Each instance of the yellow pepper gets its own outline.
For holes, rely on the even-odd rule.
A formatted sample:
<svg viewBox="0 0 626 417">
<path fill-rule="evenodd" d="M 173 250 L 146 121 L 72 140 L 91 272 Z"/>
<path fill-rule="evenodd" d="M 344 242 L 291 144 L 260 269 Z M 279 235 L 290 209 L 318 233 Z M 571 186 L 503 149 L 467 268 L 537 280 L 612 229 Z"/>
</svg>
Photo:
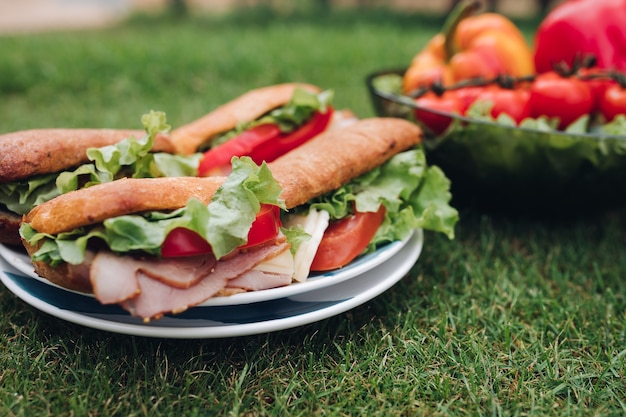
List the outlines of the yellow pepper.
<svg viewBox="0 0 626 417">
<path fill-rule="evenodd" d="M 473 16 L 478 6 L 478 2 L 461 2 L 449 16 L 442 32 L 435 35 L 413 59 L 404 76 L 403 85 L 404 92 L 408 93 L 422 87 L 428 87 L 436 81 L 446 86 L 465 80 L 478 77 L 489 79 L 499 75 L 524 76 L 534 74 L 533 53 L 519 29 L 507 18 L 497 13 L 485 13 Z"/>
</svg>

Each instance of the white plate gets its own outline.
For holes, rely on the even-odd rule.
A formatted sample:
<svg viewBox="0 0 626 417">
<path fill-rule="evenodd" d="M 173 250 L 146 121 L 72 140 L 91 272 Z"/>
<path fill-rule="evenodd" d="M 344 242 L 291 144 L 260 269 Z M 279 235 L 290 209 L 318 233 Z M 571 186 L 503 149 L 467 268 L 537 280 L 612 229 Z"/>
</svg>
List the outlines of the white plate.
<svg viewBox="0 0 626 417">
<path fill-rule="evenodd" d="M 405 245 L 386 262 L 349 280 L 327 287 L 278 299 L 235 306 L 199 306 L 177 315 L 169 315 L 144 325 L 140 319 L 132 317 L 118 306 L 103 306 L 92 297 L 64 290 L 25 275 L 4 260 L 0 260 L 0 279 L 8 289 L 25 302 L 42 311 L 64 320 L 100 330 L 132 335 L 168 338 L 220 338 L 264 333 L 296 327 L 318 321 L 344 312 L 370 300 L 388 289 L 405 276 L 418 259 L 423 246 L 423 233 L 418 229 Z"/>
<path fill-rule="evenodd" d="M 310 276 L 305 282 L 292 284 L 288 286 L 258 291 L 247 292 L 228 296 L 214 297 L 204 302 L 199 306 L 221 306 L 238 305 L 273 300 L 321 289 L 355 277 L 385 262 L 399 251 L 407 244 L 410 237 L 400 241 L 393 242 L 372 253 L 359 257 L 347 266 L 336 270 Z M 8 263 L 27 276 L 37 279 L 47 284 L 61 288 L 47 280 L 40 277 L 35 273 L 29 257 L 21 248 L 0 245 L 0 254 Z"/>
</svg>

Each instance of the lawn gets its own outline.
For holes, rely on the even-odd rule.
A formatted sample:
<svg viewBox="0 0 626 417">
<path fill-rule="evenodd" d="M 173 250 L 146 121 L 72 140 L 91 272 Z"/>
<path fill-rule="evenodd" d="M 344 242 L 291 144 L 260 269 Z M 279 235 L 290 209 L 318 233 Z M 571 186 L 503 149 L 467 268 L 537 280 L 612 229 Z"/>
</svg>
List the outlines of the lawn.
<svg viewBox="0 0 626 417">
<path fill-rule="evenodd" d="M 377 298 L 343 314 L 297 328 L 240 338 L 176 340 L 119 335 L 72 324 L 35 310 L 0 285 L 0 415 L 14 416 L 327 415 L 546 416 L 621 415 L 626 412 L 626 289 L 622 282 L 626 269 L 626 211 L 621 207 L 577 215 L 575 206 L 560 218 L 491 212 L 460 204 L 461 217 L 454 240 L 427 232 L 420 258 L 405 278 Z M 191 120 L 251 88 L 276 82 L 303 81 L 334 89 L 336 106 L 350 108 L 363 118 L 374 115 L 364 85 L 365 76 L 376 69 L 405 66 L 416 51 L 440 28 L 441 17 L 382 11 L 280 15 L 263 9 L 228 16 L 180 18 L 137 16 L 119 27 L 91 32 L 0 37 L 0 133 L 36 127 L 139 127 L 141 114 L 151 109 L 165 111 L 172 126 Z M 530 38 L 537 21 L 518 22 Z"/>
</svg>

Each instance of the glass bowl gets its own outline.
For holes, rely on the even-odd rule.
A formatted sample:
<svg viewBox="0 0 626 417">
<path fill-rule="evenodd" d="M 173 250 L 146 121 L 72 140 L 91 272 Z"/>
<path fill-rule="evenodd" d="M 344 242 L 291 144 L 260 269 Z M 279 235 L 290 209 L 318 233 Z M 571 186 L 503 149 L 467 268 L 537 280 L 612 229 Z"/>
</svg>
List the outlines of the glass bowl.
<svg viewBox="0 0 626 417">
<path fill-rule="evenodd" d="M 424 147 L 429 164 L 438 165 L 452 181 L 453 202 L 478 204 L 484 206 L 522 211 L 539 211 L 564 213 L 586 209 L 601 209 L 626 203 L 626 136 L 616 136 L 587 133 L 575 134 L 552 130 L 538 130 L 501 124 L 490 121 L 473 119 L 455 114 L 441 112 L 416 106 L 413 98 L 395 93 L 393 83 L 400 82 L 404 69 L 378 71 L 367 76 L 366 82 L 375 112 L 379 116 L 404 118 L 419 124 L 425 132 Z M 414 114 L 417 109 L 449 118 L 451 122 L 446 131 L 438 135 L 431 133 Z"/>
</svg>

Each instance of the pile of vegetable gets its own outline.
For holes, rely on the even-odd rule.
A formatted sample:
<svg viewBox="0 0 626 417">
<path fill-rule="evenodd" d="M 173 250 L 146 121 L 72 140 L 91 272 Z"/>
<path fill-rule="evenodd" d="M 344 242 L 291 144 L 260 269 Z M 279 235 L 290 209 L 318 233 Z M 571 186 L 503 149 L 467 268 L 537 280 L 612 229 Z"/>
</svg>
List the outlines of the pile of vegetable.
<svg viewBox="0 0 626 417">
<path fill-rule="evenodd" d="M 436 35 L 413 59 L 409 67 L 395 87 L 396 92 L 415 99 L 415 117 L 425 127 L 437 136 L 449 129 L 452 119 L 446 115 L 452 113 L 470 118 L 541 130 L 553 130 L 575 133 L 590 132 L 615 135 L 626 134 L 626 27 L 626 0 L 570 0 L 556 7 L 541 23 L 535 35 L 535 49 L 531 50 L 519 30 L 510 20 L 496 13 L 473 14 L 477 9 L 477 2 L 461 2 L 449 17 L 442 32 Z"/>
<path fill-rule="evenodd" d="M 377 114 L 414 119 L 427 132 L 424 144 L 429 162 L 442 168 L 451 181 L 457 203 L 465 197 L 487 203 L 503 203 L 517 210 L 536 206 L 539 210 L 594 208 L 613 203 L 617 199 L 626 200 L 622 191 L 626 176 L 626 23 L 626 0 L 568 0 L 554 8 L 537 28 L 532 49 L 526 42 L 517 27 L 503 16 L 495 13 L 477 14 L 476 2 L 463 2 L 451 13 L 442 30 L 412 60 L 408 69 L 400 71 L 384 71 L 372 75 L 368 80 Z"/>
</svg>

